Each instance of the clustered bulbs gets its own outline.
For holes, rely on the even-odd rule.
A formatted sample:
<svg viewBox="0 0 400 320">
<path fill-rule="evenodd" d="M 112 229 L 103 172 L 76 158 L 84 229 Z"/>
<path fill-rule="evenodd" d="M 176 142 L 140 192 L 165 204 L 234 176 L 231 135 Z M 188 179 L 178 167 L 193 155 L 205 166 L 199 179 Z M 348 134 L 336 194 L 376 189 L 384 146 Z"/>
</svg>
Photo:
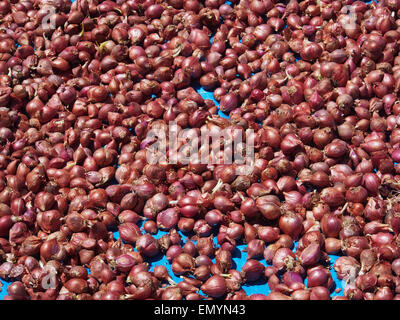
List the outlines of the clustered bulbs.
<svg viewBox="0 0 400 320">
<path fill-rule="evenodd" d="M 400 299 L 400 99 L 400 0 L 381 0 L 369 3 L 350 0 L 231 0 L 104 0 L 0 0 L 0 278 L 11 282 L 5 299 L 20 300 L 218 299 L 237 300 L 251 299 L 328 300 L 336 289 L 332 276 L 333 269 L 345 285 L 338 299 L 393 300 Z M 251 132 L 254 140 L 254 159 L 251 173 L 238 163 L 203 163 L 194 158 L 186 164 L 184 150 L 177 154 L 177 162 L 149 163 L 147 153 L 156 140 L 148 137 L 149 130 L 167 130 L 172 120 L 191 142 L 201 132 Z M 241 285 L 261 280 L 266 282 L 271 293 L 246 294 Z M 247 261 L 241 270 L 236 269 L 232 259 L 239 244 L 246 244 Z M 147 262 L 164 254 L 171 268 Z M 205 99 L 195 90 L 200 86 L 213 93 L 214 100 Z M 341 255 L 330 270 L 329 254 Z M 160 239 L 153 237 L 160 229 L 166 232 Z M 230 116 L 228 120 L 218 115 L 219 110 Z M 171 277 L 171 272 L 182 280 L 176 283 Z M 112 237 L 119 230 L 119 241 Z"/>
</svg>

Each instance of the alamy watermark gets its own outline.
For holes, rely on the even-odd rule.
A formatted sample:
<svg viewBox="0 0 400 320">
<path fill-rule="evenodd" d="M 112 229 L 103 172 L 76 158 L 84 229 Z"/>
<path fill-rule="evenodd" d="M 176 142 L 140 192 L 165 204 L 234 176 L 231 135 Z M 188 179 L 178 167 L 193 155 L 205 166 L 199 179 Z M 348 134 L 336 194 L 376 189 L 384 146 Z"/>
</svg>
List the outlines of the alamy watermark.
<svg viewBox="0 0 400 320">
<path fill-rule="evenodd" d="M 343 28 L 348 29 L 357 29 L 357 14 L 354 6 L 350 5 L 346 5 L 341 8 L 341 12 L 344 14 L 340 17 L 339 21 Z M 41 9 L 47 11 L 47 13 L 42 19 L 41 23 L 43 30 L 55 30 L 57 26 L 56 23 L 56 8 L 52 4 L 52 0 L 48 1 L 43 1 L 44 5 Z"/>
<path fill-rule="evenodd" d="M 161 128 L 153 128 L 149 130 L 145 139 L 148 145 L 146 147 L 146 159 L 148 163 L 153 164 L 163 163 L 188 165 L 190 163 L 203 164 L 207 165 L 232 164 L 240 165 L 240 171 L 242 175 L 244 167 L 247 174 L 251 174 L 254 162 L 254 149 L 255 133 L 253 129 L 228 128 L 217 130 L 209 130 L 204 127 L 200 129 L 183 129 L 173 121 L 166 126 Z"/>
</svg>

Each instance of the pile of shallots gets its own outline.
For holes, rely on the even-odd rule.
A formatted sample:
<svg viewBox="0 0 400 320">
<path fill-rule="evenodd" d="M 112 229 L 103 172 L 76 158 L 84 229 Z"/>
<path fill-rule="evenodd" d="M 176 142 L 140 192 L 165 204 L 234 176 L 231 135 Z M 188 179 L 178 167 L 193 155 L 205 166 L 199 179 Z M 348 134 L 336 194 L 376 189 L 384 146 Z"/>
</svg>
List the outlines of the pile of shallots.
<svg viewBox="0 0 400 320">
<path fill-rule="evenodd" d="M 257 299 L 328 300 L 336 290 L 332 272 L 343 282 L 343 291 L 334 299 L 377 300 L 400 300 L 400 99 L 400 0 L 386 0 L 368 3 L 350 0 L 231 0 L 85 0 L 0 0 L 0 278 L 9 282 L 6 299 L 16 300 L 221 299 Z M 234 138 L 249 131 L 255 146 L 250 172 L 245 164 L 229 163 L 216 148 L 233 142 L 218 136 L 224 129 Z M 181 135 L 174 163 L 166 156 L 156 163 L 149 162 L 149 151 L 157 140 L 148 133 L 154 130 L 167 130 L 174 121 L 176 134 Z M 204 146 L 196 139 L 202 131 L 215 137 L 205 159 L 218 158 L 219 162 L 199 161 Z M 241 244 L 245 244 L 247 261 L 239 271 L 232 262 Z M 265 282 L 265 292 L 248 296 L 241 286 Z M 205 99 L 195 90 L 200 87 L 212 92 L 215 100 Z M 232 151 L 244 155 L 247 139 Z M 156 263 L 165 255 L 169 268 Z M 329 255 L 340 255 L 332 267 Z M 228 120 L 218 115 L 219 110 L 230 116 Z M 200 149 L 187 160 L 187 152 Z M 162 237 L 156 236 L 159 230 L 166 231 Z M 174 282 L 171 272 L 182 281 Z M 121 239 L 112 237 L 117 230 Z"/>
</svg>

